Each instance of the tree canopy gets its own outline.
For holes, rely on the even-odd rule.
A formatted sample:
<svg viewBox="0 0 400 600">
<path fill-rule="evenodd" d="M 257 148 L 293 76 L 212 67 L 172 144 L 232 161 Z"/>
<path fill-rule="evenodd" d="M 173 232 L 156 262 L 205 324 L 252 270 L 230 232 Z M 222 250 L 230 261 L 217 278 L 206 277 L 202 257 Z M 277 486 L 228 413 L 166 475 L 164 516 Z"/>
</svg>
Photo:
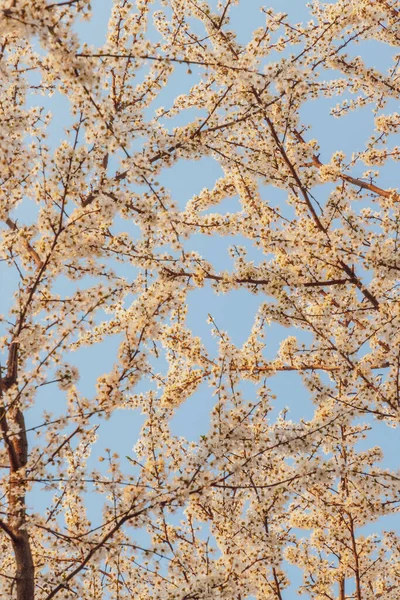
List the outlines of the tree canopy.
<svg viewBox="0 0 400 600">
<path fill-rule="evenodd" d="M 400 474 L 383 450 L 384 440 L 398 423 L 400 407 L 399 195 L 397 186 L 400 74 L 399 34 L 400 4 L 397 0 L 341 0 L 304 3 L 305 19 L 298 23 L 287 9 L 259 8 L 256 31 L 244 41 L 236 15 L 257 10 L 257 3 L 243 0 L 112 0 L 104 44 L 91 43 L 91 17 L 109 8 L 103 0 L 0 0 L 0 195 L 2 291 L 0 409 L 1 448 L 0 597 L 21 600 L 247 600 L 291 600 L 297 591 L 314 600 L 400 600 L 400 542 L 391 521 L 400 503 Z M 243 344 L 235 342 L 235 328 L 224 330 L 212 310 L 217 294 L 228 303 L 238 289 L 242 292 L 235 316 L 238 327 L 250 310 L 246 297 L 257 301 L 257 309 Z M 194 414 L 210 407 L 207 428 L 177 435 L 172 423 L 186 404 Z M 175 177 L 198 178 L 197 192 L 181 201 L 170 191 Z M 119 456 L 118 413 L 131 425 L 128 456 Z M 197 330 L 189 308 L 197 294 L 209 317 Z M 348 132 L 331 152 L 328 133 L 344 120 Z M 298 376 L 286 393 L 273 391 L 273 378 Z M 317 129 L 306 117 L 321 100 L 326 110 Z M 90 389 L 84 378 L 106 357 L 107 366 Z M 299 419 L 284 407 L 287 394 L 300 404 Z M 209 165 L 218 173 L 209 186 Z M 56 124 L 62 132 L 61 140 L 51 133 Z M 300 408 L 309 395 L 310 409 Z"/>
</svg>

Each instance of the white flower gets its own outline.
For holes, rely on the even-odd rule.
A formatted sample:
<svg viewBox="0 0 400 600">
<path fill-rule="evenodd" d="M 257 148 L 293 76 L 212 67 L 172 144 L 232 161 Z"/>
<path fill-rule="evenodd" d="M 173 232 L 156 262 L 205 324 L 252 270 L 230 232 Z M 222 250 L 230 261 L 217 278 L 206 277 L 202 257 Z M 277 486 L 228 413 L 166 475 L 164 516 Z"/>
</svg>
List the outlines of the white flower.
<svg viewBox="0 0 400 600">
<path fill-rule="evenodd" d="M 77 367 L 65 363 L 65 364 L 58 368 L 55 374 L 58 381 L 58 388 L 64 391 L 69 389 L 75 384 L 76 384 L 79 379 L 79 371 Z"/>
</svg>

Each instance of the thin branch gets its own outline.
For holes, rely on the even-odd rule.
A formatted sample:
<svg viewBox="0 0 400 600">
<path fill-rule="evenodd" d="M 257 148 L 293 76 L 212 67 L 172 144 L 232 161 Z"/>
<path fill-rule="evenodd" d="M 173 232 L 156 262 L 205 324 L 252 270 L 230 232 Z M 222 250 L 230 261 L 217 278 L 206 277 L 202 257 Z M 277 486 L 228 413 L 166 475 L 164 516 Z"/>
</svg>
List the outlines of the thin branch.
<svg viewBox="0 0 400 600">
<path fill-rule="evenodd" d="M 21 235 L 20 239 L 23 244 L 33 260 L 38 268 L 40 268 L 43 266 L 43 262 L 38 254 L 34 248 L 30 244 L 28 240 Z M 18 231 L 18 227 L 14 221 L 10 218 L 8 216 L 5 220 L 5 222 L 9 228 L 13 231 Z"/>
<path fill-rule="evenodd" d="M 12 541 L 16 542 L 18 539 L 11 527 L 6 523 L 2 520 L 0 518 L 0 528 L 10 537 Z"/>
</svg>

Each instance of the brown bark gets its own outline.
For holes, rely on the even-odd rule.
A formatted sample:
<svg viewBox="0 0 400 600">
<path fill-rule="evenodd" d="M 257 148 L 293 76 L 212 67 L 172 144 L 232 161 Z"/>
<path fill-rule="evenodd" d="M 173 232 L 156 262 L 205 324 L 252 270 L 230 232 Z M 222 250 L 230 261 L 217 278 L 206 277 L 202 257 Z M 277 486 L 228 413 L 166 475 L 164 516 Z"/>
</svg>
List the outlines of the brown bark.
<svg viewBox="0 0 400 600">
<path fill-rule="evenodd" d="M 16 565 L 15 581 L 16 587 L 16 596 L 17 600 L 34 600 L 35 593 L 34 586 L 34 566 L 30 543 L 29 534 L 25 531 L 19 531 L 16 538 L 12 542 L 15 557 Z"/>
<path fill-rule="evenodd" d="M 343 577 L 339 582 L 339 600 L 345 600 L 345 580 Z"/>
<path fill-rule="evenodd" d="M 10 488 L 8 498 L 8 516 L 13 534 L 12 539 L 12 544 L 15 557 L 16 570 L 15 574 L 16 596 L 16 600 L 34 600 L 35 593 L 34 588 L 34 566 L 29 535 L 25 529 L 26 521 L 25 490 L 25 486 L 24 475 L 19 471 L 26 466 L 27 460 L 27 450 L 28 446 L 27 441 L 24 418 L 20 410 L 17 408 L 12 420 L 18 423 L 20 430 L 16 436 L 10 438 L 14 456 L 17 460 L 17 465 L 11 465 L 10 484 Z"/>
<path fill-rule="evenodd" d="M 15 342 L 10 344 L 6 378 L 0 378 L 0 395 L 1 407 L 0 424 L 2 436 L 8 453 L 10 472 L 9 487 L 7 496 L 8 506 L 8 520 L 2 528 L 10 537 L 14 553 L 16 566 L 14 583 L 12 587 L 16 592 L 16 600 L 34 600 L 35 593 L 34 575 L 35 573 L 29 535 L 25 528 L 26 524 L 26 508 L 25 501 L 26 485 L 24 471 L 27 463 L 28 453 L 28 444 L 24 416 L 17 402 L 7 407 L 3 400 L 3 392 L 16 384 L 17 380 L 18 346 Z M 9 424 L 18 425 L 18 433 L 10 433 Z"/>
</svg>

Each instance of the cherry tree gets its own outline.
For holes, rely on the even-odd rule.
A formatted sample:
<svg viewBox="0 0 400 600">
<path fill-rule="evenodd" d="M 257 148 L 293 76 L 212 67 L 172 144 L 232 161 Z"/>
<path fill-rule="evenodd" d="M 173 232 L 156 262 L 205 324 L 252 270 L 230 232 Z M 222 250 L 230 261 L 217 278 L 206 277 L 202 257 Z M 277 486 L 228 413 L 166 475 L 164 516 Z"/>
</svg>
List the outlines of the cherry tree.
<svg viewBox="0 0 400 600">
<path fill-rule="evenodd" d="M 239 8 L 256 11 L 255 3 L 236 0 L 113 0 L 104 44 L 93 46 L 78 27 L 107 6 L 100 1 L 78 0 L 0 0 L 1 275 L 3 280 L 0 400 L 1 449 L 0 596 L 19 600 L 104 599 L 181 600 L 232 599 L 289 600 L 297 592 L 315 600 L 391 600 L 400 599 L 400 542 L 389 520 L 400 504 L 400 474 L 389 467 L 375 434 L 397 427 L 400 405 L 399 196 L 394 164 L 400 157 L 395 137 L 399 127 L 399 4 L 396 0 L 340 0 L 303 4 L 309 16 L 298 24 L 289 14 L 265 7 L 257 13 L 258 28 L 246 43 L 229 23 Z M 258 299 L 258 309 L 243 345 L 213 317 L 213 300 L 218 294 L 228 298 L 239 289 Z M 163 182 L 164 173 L 205 158 L 221 169 L 212 186 L 203 186 L 181 206 Z M 312 415 L 296 419 L 285 409 L 277 413 L 272 380 L 295 372 L 312 401 Z M 208 429 L 193 437 L 175 434 L 172 424 L 176 413 L 194 397 L 198 406 L 212 398 Z M 362 145 L 346 140 L 332 152 L 326 150 L 328 119 L 356 119 L 360 113 L 366 125 Z M 104 430 L 121 409 L 142 423 L 140 434 L 131 433 L 129 457 L 119 457 L 118 431 L 107 441 Z M 210 303 L 203 336 L 195 334 L 188 318 L 191 297 L 201 289 Z M 331 114 L 319 131 L 304 118 L 303 107 L 321 99 L 330 105 Z M 94 394 L 85 393 L 84 374 L 97 359 L 99 348 L 109 353 L 107 370 L 98 376 Z M 201 238 L 226 240 L 225 269 L 195 246 Z M 56 143 L 50 135 L 59 101 L 68 102 L 63 139 Z M 159 99 L 178 73 L 186 88 L 161 107 Z M 368 44 L 386 51 L 378 69 L 361 56 Z M 272 353 L 271 330 L 285 331 Z"/>
</svg>

